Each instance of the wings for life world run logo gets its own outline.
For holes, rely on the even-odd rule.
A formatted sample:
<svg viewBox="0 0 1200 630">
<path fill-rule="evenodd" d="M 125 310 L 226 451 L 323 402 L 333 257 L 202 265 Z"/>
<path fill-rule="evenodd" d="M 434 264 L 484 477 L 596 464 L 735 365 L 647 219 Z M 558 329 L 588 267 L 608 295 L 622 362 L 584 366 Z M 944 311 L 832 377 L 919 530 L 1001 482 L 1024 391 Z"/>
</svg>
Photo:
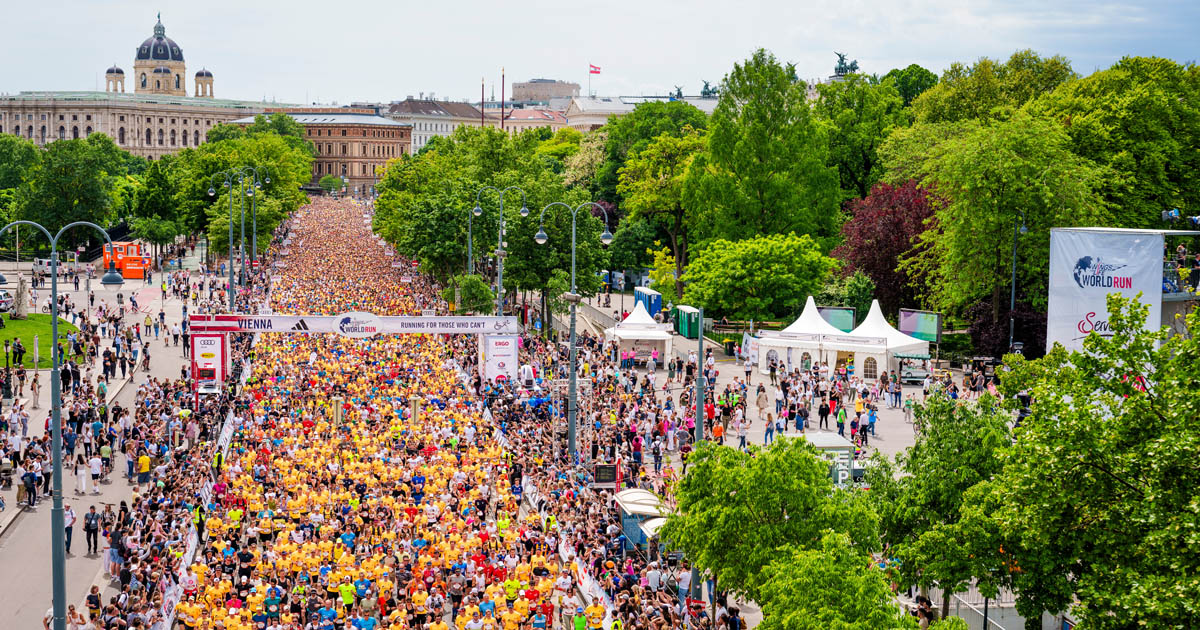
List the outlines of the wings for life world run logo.
<svg viewBox="0 0 1200 630">
<path fill-rule="evenodd" d="M 1084 256 L 1079 259 L 1073 269 L 1073 277 L 1078 286 L 1083 289 L 1101 289 L 1106 291 L 1116 289 L 1132 289 L 1133 281 L 1131 276 L 1116 275 L 1112 273 L 1128 266 L 1124 264 L 1119 265 L 1104 263 L 1100 257 Z M 1094 332 L 1105 337 L 1109 337 L 1113 335 L 1109 322 L 1104 319 L 1097 319 L 1097 312 L 1091 311 L 1077 322 L 1077 330 L 1081 335 L 1075 339 L 1080 339 Z"/>
<path fill-rule="evenodd" d="M 1073 269 L 1073 277 L 1079 288 L 1132 289 L 1133 280 L 1131 276 L 1120 276 L 1112 273 L 1127 266 L 1123 264 L 1117 265 L 1104 263 L 1100 257 L 1084 256 L 1079 259 Z"/>
<path fill-rule="evenodd" d="M 377 316 L 367 313 L 344 314 L 339 320 L 337 328 L 339 333 L 345 336 L 355 338 L 360 338 L 373 336 L 381 331 L 381 323 Z"/>
</svg>

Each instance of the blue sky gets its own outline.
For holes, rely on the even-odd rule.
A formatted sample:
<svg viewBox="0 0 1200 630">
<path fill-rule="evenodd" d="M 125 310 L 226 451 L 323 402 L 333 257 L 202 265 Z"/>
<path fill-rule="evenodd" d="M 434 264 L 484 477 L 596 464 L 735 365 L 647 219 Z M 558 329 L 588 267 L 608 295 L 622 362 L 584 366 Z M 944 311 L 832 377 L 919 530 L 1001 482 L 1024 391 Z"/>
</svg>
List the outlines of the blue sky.
<svg viewBox="0 0 1200 630">
<path fill-rule="evenodd" d="M 508 81 L 545 77 L 575 81 L 587 88 L 589 62 L 602 67 L 602 74 L 593 77 L 592 90 L 603 95 L 662 93 L 680 84 L 687 94 L 698 93 L 704 79 L 716 82 L 736 63 L 761 46 L 796 64 L 799 76 L 808 79 L 829 75 L 835 62 L 834 50 L 847 53 L 864 71 L 881 73 L 916 62 L 938 73 L 953 61 L 971 62 L 983 56 L 1005 58 L 1018 49 L 1031 48 L 1044 55 L 1064 54 L 1082 75 L 1104 68 L 1126 55 L 1158 55 L 1184 62 L 1196 60 L 1195 34 L 1200 32 L 1200 1 L 1138 2 L 913 0 L 836 2 L 668 0 L 570 2 L 533 0 L 432 2 L 359 0 L 355 2 L 191 0 L 44 0 L 7 7 L 1 48 L 0 91 L 103 89 L 103 70 L 114 62 L 130 73 L 135 49 L 151 32 L 159 10 L 168 34 L 183 48 L 190 75 L 203 66 L 214 72 L 217 97 L 302 103 L 399 100 L 423 92 L 456 99 L 478 99 L 481 77 L 498 96 L 501 68 L 506 68 Z"/>
</svg>

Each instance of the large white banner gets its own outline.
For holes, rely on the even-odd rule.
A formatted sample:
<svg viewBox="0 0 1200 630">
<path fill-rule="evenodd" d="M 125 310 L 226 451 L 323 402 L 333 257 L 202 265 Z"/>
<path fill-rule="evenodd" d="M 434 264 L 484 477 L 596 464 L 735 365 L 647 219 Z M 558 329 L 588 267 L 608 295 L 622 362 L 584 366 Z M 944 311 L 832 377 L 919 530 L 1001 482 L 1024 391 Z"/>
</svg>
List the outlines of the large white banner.
<svg viewBox="0 0 1200 630">
<path fill-rule="evenodd" d="M 333 333 L 354 338 L 369 337 L 378 334 L 413 333 L 442 334 L 514 334 L 521 331 L 516 317 L 420 316 L 379 316 L 363 312 L 352 312 L 333 316 L 241 315 L 235 314 L 194 315 L 189 318 L 190 329 L 194 332 L 270 332 L 293 333 Z"/>
<path fill-rule="evenodd" d="M 518 369 L 518 337 L 514 335 L 485 335 L 480 337 L 481 358 L 480 363 L 483 368 L 483 377 L 488 383 L 500 380 L 516 381 Z"/>
<path fill-rule="evenodd" d="M 1154 331 L 1161 326 L 1163 238 L 1161 233 L 1134 231 L 1078 228 L 1060 228 L 1051 230 L 1047 335 L 1047 351 L 1059 342 L 1068 350 L 1081 350 L 1083 339 L 1093 332 L 1106 337 L 1111 337 L 1106 301 L 1108 294 L 1116 292 L 1131 299 L 1141 293 L 1140 301 L 1150 307 L 1146 326 Z"/>
</svg>

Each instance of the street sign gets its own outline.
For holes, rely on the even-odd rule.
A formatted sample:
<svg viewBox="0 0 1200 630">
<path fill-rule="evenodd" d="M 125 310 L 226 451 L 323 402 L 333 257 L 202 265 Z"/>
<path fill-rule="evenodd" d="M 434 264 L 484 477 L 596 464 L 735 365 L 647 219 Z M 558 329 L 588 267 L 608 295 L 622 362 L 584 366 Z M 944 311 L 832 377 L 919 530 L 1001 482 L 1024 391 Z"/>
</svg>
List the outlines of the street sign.
<svg viewBox="0 0 1200 630">
<path fill-rule="evenodd" d="M 411 261 L 411 268 L 415 268 L 419 267 L 419 263 L 420 264 L 418 260 L 415 260 Z"/>
</svg>

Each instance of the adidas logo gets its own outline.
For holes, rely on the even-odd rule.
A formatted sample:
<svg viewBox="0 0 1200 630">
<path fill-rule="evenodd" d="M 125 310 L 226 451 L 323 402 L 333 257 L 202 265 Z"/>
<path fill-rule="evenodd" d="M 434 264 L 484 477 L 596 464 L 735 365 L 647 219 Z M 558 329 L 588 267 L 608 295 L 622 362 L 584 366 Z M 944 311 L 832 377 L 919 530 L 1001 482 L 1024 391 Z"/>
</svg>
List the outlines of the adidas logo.
<svg viewBox="0 0 1200 630">
<path fill-rule="evenodd" d="M 305 321 L 301 319 L 289 330 L 294 331 L 308 331 L 310 330 Z"/>
</svg>

